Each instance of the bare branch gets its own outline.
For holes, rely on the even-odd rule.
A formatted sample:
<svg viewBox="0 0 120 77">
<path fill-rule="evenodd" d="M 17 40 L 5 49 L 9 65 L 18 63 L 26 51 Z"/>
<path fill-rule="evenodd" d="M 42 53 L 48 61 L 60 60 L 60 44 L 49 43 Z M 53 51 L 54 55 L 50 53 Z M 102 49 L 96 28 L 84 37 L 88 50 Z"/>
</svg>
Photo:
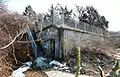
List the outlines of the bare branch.
<svg viewBox="0 0 120 77">
<path fill-rule="evenodd" d="M 33 40 L 27 41 L 17 41 L 17 43 L 27 43 L 38 42 L 39 41 L 40 42 L 44 42 L 44 40 L 38 39 L 37 40 Z"/>
<path fill-rule="evenodd" d="M 0 48 L 0 50 L 6 49 L 7 48 L 16 41 L 16 39 L 24 32 L 22 31 L 9 43 L 9 44 L 5 46 Z"/>
<path fill-rule="evenodd" d="M 103 70 L 99 65 L 98 67 L 101 73 L 101 75 L 100 73 L 101 77 L 105 77 L 105 75 Z"/>
</svg>

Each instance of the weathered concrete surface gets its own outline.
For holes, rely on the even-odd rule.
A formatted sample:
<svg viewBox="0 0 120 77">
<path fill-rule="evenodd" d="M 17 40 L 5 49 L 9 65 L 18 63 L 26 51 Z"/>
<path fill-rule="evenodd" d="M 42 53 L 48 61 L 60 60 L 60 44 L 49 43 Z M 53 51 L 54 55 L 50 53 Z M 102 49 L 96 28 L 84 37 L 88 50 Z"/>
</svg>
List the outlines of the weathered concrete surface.
<svg viewBox="0 0 120 77">
<path fill-rule="evenodd" d="M 52 71 L 48 71 L 44 72 L 49 76 L 47 77 L 75 77 L 75 75 L 73 74 L 60 71 L 54 70 L 50 70 Z M 78 77 L 92 77 L 94 76 L 81 75 Z"/>
<path fill-rule="evenodd" d="M 63 50 L 64 57 L 65 57 L 70 54 L 71 54 L 71 50 L 75 47 L 77 47 L 77 46 L 82 48 L 83 47 L 92 47 L 97 46 L 93 44 L 100 43 L 98 44 L 102 43 L 101 44 L 105 41 L 105 38 L 103 36 L 94 34 L 91 34 L 79 32 L 70 30 L 64 30 L 63 41 L 63 48 L 64 52 Z"/>
</svg>

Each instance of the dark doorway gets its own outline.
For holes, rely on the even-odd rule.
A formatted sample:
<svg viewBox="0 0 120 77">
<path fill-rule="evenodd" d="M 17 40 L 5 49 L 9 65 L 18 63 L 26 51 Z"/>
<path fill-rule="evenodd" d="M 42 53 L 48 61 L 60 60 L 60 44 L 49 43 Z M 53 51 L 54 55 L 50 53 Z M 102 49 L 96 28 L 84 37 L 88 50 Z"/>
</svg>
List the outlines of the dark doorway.
<svg viewBox="0 0 120 77">
<path fill-rule="evenodd" d="M 51 55 L 52 59 L 55 59 L 55 39 L 51 39 L 50 42 L 50 47 Z"/>
</svg>

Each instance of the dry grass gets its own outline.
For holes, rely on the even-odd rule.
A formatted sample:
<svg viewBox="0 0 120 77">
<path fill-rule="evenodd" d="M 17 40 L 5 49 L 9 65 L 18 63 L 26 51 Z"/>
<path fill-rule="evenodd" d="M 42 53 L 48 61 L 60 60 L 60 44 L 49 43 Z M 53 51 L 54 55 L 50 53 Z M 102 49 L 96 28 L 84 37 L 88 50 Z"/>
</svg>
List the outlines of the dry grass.
<svg viewBox="0 0 120 77">
<path fill-rule="evenodd" d="M 28 21 L 28 19 L 21 15 L 17 13 L 11 12 L 8 10 L 7 9 L 4 4 L 0 4 L 0 70 L 1 68 L 0 72 L 0 76 L 3 77 L 9 77 L 7 76 L 11 74 L 9 73 L 13 71 L 13 68 L 18 68 L 13 65 L 15 65 L 21 63 L 19 62 L 23 62 L 26 57 L 26 55 L 24 51 L 27 50 L 28 50 L 29 46 L 29 44 L 25 44 L 17 43 L 14 41 L 22 40 L 26 40 L 26 37 L 24 33 L 24 28 L 25 30 L 26 25 L 30 25 L 31 27 L 31 22 Z M 18 35 L 20 32 L 21 34 L 18 36 Z M 2 48 L 4 49 L 1 48 L 4 47 L 6 48 Z M 16 37 L 17 35 L 18 37 Z M 4 46 L 8 46 L 6 47 Z"/>
<path fill-rule="evenodd" d="M 103 42 L 99 42 L 95 41 L 90 43 L 88 46 L 84 47 L 81 48 L 81 64 L 83 68 L 81 71 L 82 74 L 93 75 L 96 77 L 100 77 L 100 71 L 98 67 L 99 66 L 101 66 L 105 73 L 106 73 L 110 72 L 108 71 L 111 70 L 114 64 L 115 56 L 114 58 L 115 51 L 114 53 L 115 48 L 114 50 L 114 45 L 112 43 L 109 39 L 107 39 Z M 77 70 L 73 68 L 76 66 L 76 57 L 77 55 L 76 50 L 77 52 L 76 47 L 73 47 L 72 52 L 70 55 L 69 57 L 68 55 L 67 61 L 68 67 L 69 65 L 72 69 L 71 68 L 71 72 L 75 72 Z"/>
</svg>

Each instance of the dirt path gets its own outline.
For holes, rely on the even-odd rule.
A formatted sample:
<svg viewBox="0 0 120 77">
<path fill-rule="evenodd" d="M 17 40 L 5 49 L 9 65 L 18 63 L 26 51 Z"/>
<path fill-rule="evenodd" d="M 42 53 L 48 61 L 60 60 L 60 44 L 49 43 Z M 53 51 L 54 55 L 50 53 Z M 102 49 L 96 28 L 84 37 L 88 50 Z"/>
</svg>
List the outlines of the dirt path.
<svg viewBox="0 0 120 77">
<path fill-rule="evenodd" d="M 52 71 L 45 71 L 45 72 L 48 76 L 49 77 L 75 77 L 75 75 L 73 74 L 60 71 L 54 70 L 50 70 Z M 92 77 L 94 76 L 81 75 L 78 77 Z"/>
</svg>

